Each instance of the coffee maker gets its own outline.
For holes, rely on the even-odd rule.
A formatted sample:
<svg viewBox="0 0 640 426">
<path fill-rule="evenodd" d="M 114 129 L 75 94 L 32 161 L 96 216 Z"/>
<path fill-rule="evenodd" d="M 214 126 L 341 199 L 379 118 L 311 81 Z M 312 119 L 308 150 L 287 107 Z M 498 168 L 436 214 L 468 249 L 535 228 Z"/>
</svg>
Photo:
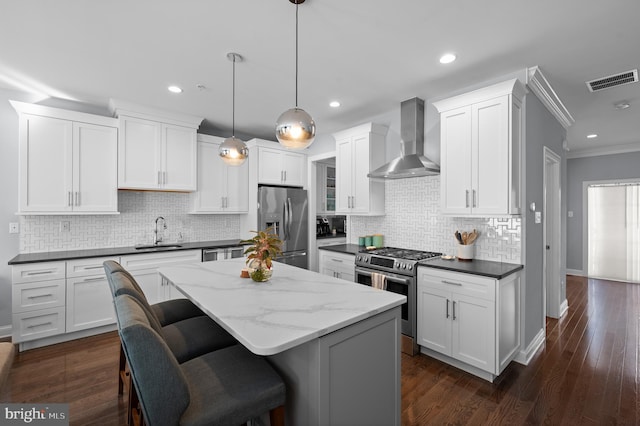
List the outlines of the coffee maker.
<svg viewBox="0 0 640 426">
<path fill-rule="evenodd" d="M 331 233 L 331 228 L 329 224 L 329 222 L 327 218 L 317 218 L 316 223 L 316 236 L 321 236 L 330 235 Z"/>
</svg>

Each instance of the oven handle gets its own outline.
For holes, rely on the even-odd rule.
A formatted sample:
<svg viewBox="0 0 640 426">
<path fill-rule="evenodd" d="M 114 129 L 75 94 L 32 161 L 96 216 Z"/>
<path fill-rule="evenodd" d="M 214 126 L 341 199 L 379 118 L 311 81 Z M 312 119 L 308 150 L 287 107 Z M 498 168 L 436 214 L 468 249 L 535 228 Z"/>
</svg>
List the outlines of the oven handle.
<svg viewBox="0 0 640 426">
<path fill-rule="evenodd" d="M 383 272 L 378 272 L 387 277 L 387 281 L 391 281 L 403 284 L 409 286 L 412 278 L 401 278 L 396 275 Z M 356 276 L 358 275 L 371 276 L 374 271 L 357 267 L 356 266 L 355 271 Z"/>
</svg>

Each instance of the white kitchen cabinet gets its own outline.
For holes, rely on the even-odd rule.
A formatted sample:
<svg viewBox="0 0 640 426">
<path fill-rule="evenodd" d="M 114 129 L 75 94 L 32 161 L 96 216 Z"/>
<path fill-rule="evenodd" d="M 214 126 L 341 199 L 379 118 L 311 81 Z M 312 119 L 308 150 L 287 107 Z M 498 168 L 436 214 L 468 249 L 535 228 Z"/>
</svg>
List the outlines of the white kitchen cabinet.
<svg viewBox="0 0 640 426">
<path fill-rule="evenodd" d="M 131 273 L 143 291 L 149 303 L 154 304 L 166 300 L 185 297 L 178 292 L 171 288 L 173 286 L 161 279 L 157 269 L 164 266 L 169 266 L 179 264 L 201 262 L 201 250 L 175 250 L 175 251 L 156 253 L 147 253 L 122 256 L 120 263 L 124 269 Z"/>
<path fill-rule="evenodd" d="M 20 153 L 19 166 L 20 171 L 19 190 L 19 212 L 29 214 L 104 214 L 117 213 L 117 150 L 118 136 L 117 121 L 111 118 L 10 101 L 19 114 Z"/>
<path fill-rule="evenodd" d="M 335 165 L 322 163 L 318 163 L 316 169 L 317 173 L 316 180 L 317 185 L 316 199 L 317 213 L 318 215 L 331 214 L 335 213 L 336 207 L 336 170 Z"/>
<path fill-rule="evenodd" d="M 384 215 L 385 188 L 384 181 L 368 178 L 367 173 L 383 165 L 385 161 L 385 139 L 387 127 L 373 123 L 369 123 L 334 134 L 336 142 L 336 213 L 358 215 Z"/>
<path fill-rule="evenodd" d="M 320 249 L 319 252 L 319 272 L 322 274 L 339 278 L 352 282 L 355 282 L 355 256 L 347 253 L 341 253 Z"/>
<path fill-rule="evenodd" d="M 67 261 L 66 299 L 66 332 L 68 333 L 117 323 L 111 292 L 102 263 L 107 260 L 119 261 L 119 258 L 91 258 Z"/>
<path fill-rule="evenodd" d="M 145 119 L 120 115 L 120 135 L 118 150 L 118 184 L 120 189 L 139 189 L 173 191 L 195 191 L 197 186 L 197 170 L 196 165 L 197 157 L 196 128 L 181 126 Z"/>
<path fill-rule="evenodd" d="M 219 137 L 204 135 L 198 135 L 198 189 L 193 196 L 193 213 L 247 213 L 248 209 L 249 187 L 248 175 L 249 171 L 249 162 L 245 161 L 241 166 L 231 166 L 224 163 L 219 155 L 219 148 L 224 139 Z"/>
<path fill-rule="evenodd" d="M 493 216 L 521 214 L 521 203 L 522 101 L 527 90 L 516 78 L 484 88 L 433 103 L 440 113 L 441 143 L 441 184 L 442 214 L 452 216 Z"/>
<path fill-rule="evenodd" d="M 13 331 L 12 340 L 14 344 L 65 333 L 65 274 L 66 269 L 65 262 L 47 262 L 41 263 L 16 265 L 12 267 L 12 299 Z"/>
<path fill-rule="evenodd" d="M 421 267 L 418 274 L 417 293 L 417 338 L 422 352 L 491 381 L 498 376 L 515 356 L 520 347 L 519 326 L 519 313 L 520 273 L 516 272 L 500 280 L 473 275 Z"/>
<path fill-rule="evenodd" d="M 306 186 L 306 155 L 285 149 L 282 149 L 258 146 L 258 184 L 297 186 L 301 187 Z"/>
</svg>

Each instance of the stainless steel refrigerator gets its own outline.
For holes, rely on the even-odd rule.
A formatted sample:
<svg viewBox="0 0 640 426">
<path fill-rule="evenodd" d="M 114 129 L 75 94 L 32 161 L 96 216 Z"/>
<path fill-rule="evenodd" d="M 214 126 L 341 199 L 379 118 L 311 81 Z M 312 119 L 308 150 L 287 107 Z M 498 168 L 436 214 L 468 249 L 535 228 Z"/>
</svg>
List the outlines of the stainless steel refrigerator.
<svg viewBox="0 0 640 426">
<path fill-rule="evenodd" d="M 275 261 L 308 269 L 308 207 L 307 190 L 297 188 L 260 186 L 258 190 L 258 224 L 259 230 L 264 230 L 269 227 L 273 227 L 283 243 L 282 248 L 283 254 L 277 257 Z"/>
</svg>

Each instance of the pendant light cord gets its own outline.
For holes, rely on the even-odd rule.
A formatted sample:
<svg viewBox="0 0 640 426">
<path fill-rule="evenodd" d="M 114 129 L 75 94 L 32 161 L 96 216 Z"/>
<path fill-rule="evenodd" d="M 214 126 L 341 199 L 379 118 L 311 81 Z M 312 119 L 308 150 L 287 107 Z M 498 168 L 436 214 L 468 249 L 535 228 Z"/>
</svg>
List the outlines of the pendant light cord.
<svg viewBox="0 0 640 426">
<path fill-rule="evenodd" d="M 232 137 L 235 137 L 235 69 L 236 57 L 234 53 L 233 60 L 233 65 L 232 70 L 233 68 L 232 87 Z"/>
<path fill-rule="evenodd" d="M 296 34 L 295 41 L 295 48 L 296 52 L 295 59 L 296 63 L 295 70 L 295 82 L 296 86 L 295 91 L 295 103 L 296 109 L 298 106 L 298 6 L 299 6 L 297 2 L 296 3 L 296 25 L 295 30 Z"/>
</svg>

